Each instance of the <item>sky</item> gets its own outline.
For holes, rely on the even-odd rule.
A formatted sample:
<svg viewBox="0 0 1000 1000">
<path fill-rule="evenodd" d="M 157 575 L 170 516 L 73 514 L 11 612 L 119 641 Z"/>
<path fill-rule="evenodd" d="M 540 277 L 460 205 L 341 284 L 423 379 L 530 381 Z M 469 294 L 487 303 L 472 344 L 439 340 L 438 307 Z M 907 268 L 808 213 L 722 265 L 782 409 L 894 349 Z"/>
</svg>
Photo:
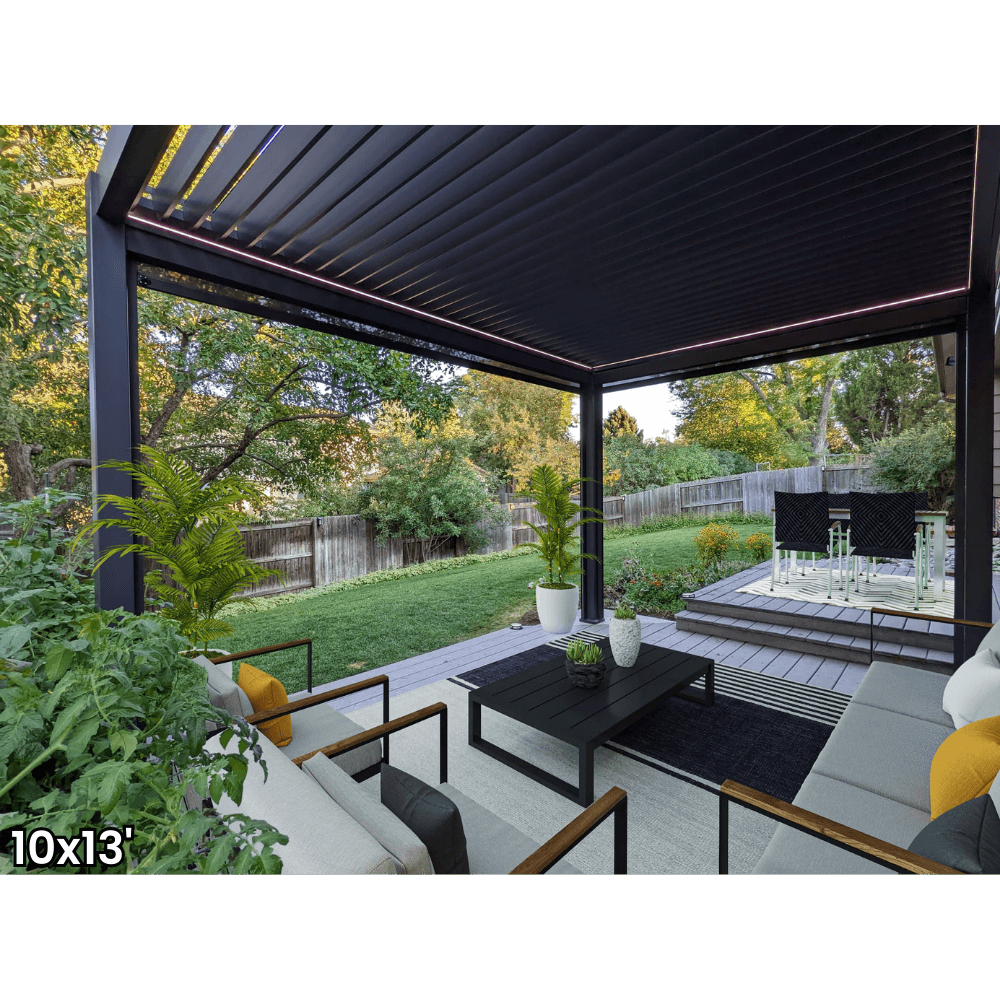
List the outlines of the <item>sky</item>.
<svg viewBox="0 0 1000 1000">
<path fill-rule="evenodd" d="M 604 417 L 619 406 L 623 406 L 636 420 L 645 439 L 652 439 L 658 436 L 673 437 L 679 420 L 671 413 L 677 404 L 669 383 L 605 393 L 603 400 Z M 579 426 L 572 428 L 571 433 L 574 439 L 579 439 Z M 578 413 L 578 405 L 574 405 L 574 412 Z"/>
</svg>

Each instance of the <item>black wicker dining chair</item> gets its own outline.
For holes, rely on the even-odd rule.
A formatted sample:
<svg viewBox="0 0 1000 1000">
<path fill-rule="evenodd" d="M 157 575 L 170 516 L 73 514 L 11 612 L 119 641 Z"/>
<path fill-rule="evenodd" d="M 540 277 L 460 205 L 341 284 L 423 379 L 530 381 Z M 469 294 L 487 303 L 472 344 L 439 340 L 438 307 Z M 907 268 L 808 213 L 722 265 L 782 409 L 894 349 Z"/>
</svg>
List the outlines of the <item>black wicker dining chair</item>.
<svg viewBox="0 0 1000 1000">
<path fill-rule="evenodd" d="M 780 560 L 782 552 L 788 557 L 797 552 L 813 554 L 815 567 L 815 554 L 822 554 L 828 556 L 828 596 L 832 598 L 834 550 L 835 537 L 839 537 L 839 526 L 831 523 L 829 514 L 830 496 L 827 492 L 795 493 L 775 491 L 774 498 L 773 545 L 771 591 L 774 590 L 776 571 L 780 583 Z M 786 582 L 790 582 L 790 567 L 786 572 Z"/>
<path fill-rule="evenodd" d="M 926 508 L 928 500 L 926 492 L 870 493 L 852 491 L 849 495 L 850 523 L 847 532 L 848 561 L 853 570 L 855 558 L 866 556 L 865 584 L 870 584 L 870 559 L 913 559 L 915 564 L 914 593 L 914 609 L 918 607 L 922 596 L 923 562 L 926 557 L 926 535 L 925 526 L 915 521 L 915 512 Z M 860 572 L 849 572 L 845 600 L 850 600 L 850 581 L 853 574 L 860 596 L 861 586 Z"/>
</svg>

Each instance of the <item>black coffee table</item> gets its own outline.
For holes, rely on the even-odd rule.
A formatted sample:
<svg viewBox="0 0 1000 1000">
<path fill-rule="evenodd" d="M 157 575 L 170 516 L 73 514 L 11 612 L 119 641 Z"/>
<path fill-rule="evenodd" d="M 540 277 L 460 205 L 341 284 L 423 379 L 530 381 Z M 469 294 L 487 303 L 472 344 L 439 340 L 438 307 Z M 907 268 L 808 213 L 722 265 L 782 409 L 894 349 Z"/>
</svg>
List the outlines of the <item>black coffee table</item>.
<svg viewBox="0 0 1000 1000">
<path fill-rule="evenodd" d="M 469 744 L 551 789 L 586 806 L 594 801 L 593 751 L 674 695 L 709 706 L 714 705 L 714 660 L 643 644 L 636 662 L 630 669 L 615 666 L 607 638 L 599 642 L 605 651 L 608 670 L 599 687 L 591 690 L 578 688 L 569 681 L 565 668 L 565 652 L 554 650 L 553 658 L 518 673 L 469 692 Z M 579 756 L 579 787 L 574 786 L 482 738 L 481 719 L 483 706 L 578 748 Z M 705 691 L 701 697 L 682 691 L 702 675 L 705 679 Z"/>
</svg>

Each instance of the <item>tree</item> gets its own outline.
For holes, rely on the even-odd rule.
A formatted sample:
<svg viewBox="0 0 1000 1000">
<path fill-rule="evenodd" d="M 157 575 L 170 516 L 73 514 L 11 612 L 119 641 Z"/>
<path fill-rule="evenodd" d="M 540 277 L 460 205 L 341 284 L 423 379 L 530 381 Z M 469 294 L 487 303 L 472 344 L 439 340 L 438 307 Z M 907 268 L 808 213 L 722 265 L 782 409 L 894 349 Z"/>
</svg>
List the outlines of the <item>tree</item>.
<svg viewBox="0 0 1000 1000">
<path fill-rule="evenodd" d="M 431 433 L 419 433 L 414 418 L 399 404 L 384 404 L 373 433 L 378 442 L 378 471 L 372 483 L 358 487 L 349 498 L 345 513 L 353 513 L 375 522 L 378 540 L 403 537 L 407 562 L 425 562 L 452 539 L 460 539 L 471 551 L 482 547 L 487 537 L 478 522 L 502 523 L 507 514 L 489 499 L 487 489 L 468 456 L 474 436 L 453 415 Z"/>
<path fill-rule="evenodd" d="M 642 434 L 634 417 L 623 406 L 619 406 L 610 412 L 603 425 L 604 434 L 605 438 L 626 436 L 642 438 Z"/>
<path fill-rule="evenodd" d="M 942 421 L 924 428 L 910 427 L 895 437 L 881 439 L 874 447 L 872 453 L 872 480 L 875 487 L 895 492 L 927 491 L 930 509 L 941 510 L 947 509 L 953 517 L 954 512 L 955 464 L 955 430 L 953 421 Z"/>
<path fill-rule="evenodd" d="M 30 499 L 41 489 L 45 479 L 89 465 L 89 443 L 80 432 L 79 408 L 71 422 L 73 433 L 59 433 L 58 420 L 44 414 L 43 398 L 59 403 L 65 415 L 70 408 L 63 397 L 53 398 L 53 387 L 65 378 L 78 379 L 86 353 L 84 285 L 85 233 L 85 178 L 88 171 L 95 168 L 101 152 L 104 132 L 97 126 L 0 126 L 0 447 L 6 472 L 7 490 L 17 499 Z"/>
<path fill-rule="evenodd" d="M 472 371 L 463 377 L 463 387 L 456 404 L 465 425 L 473 431 L 474 440 L 470 454 L 475 463 L 489 472 L 492 489 L 521 489 L 529 483 L 532 469 L 538 464 L 549 464 L 565 476 L 579 475 L 579 448 L 567 433 L 575 421 L 572 412 L 574 394 L 487 373 Z"/>
<path fill-rule="evenodd" d="M 743 371 L 692 379 L 676 383 L 673 389 L 681 404 L 676 414 L 682 418 L 677 436 L 684 441 L 742 454 L 753 462 L 770 461 L 776 468 L 819 463 L 829 444 L 831 407 L 842 355 L 776 364 Z"/>
<path fill-rule="evenodd" d="M 275 325 L 238 313 L 144 290 L 140 302 L 142 396 L 141 401 L 141 443 L 181 455 L 198 470 L 203 482 L 237 471 L 260 482 L 313 494 L 324 482 L 357 475 L 374 457 L 367 421 L 385 401 L 396 401 L 413 414 L 417 433 L 445 417 L 452 407 L 453 387 L 447 382 L 450 371 L 423 359 L 312 330 Z M 358 325 L 345 322 L 345 333 Z"/>
<path fill-rule="evenodd" d="M 931 339 L 923 339 L 858 350 L 846 355 L 841 365 L 839 386 L 834 405 L 835 416 L 844 426 L 854 446 L 865 451 L 881 440 L 925 423 L 951 419 L 951 412 L 936 405 L 940 395 Z"/>
</svg>

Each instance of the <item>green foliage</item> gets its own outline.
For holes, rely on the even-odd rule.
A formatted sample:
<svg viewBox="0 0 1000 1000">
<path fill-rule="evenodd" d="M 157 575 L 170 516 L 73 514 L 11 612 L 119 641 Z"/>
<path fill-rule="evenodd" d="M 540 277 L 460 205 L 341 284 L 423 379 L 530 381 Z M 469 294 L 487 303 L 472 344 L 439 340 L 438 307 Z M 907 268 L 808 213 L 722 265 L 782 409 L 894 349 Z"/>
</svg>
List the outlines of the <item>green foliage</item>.
<svg viewBox="0 0 1000 1000">
<path fill-rule="evenodd" d="M 845 356 L 840 370 L 840 388 L 834 399 L 834 415 L 841 421 L 855 446 L 867 450 L 880 440 L 897 435 L 904 431 L 951 415 L 949 410 L 936 404 L 940 395 L 932 342 L 929 338 L 852 351 Z"/>
<path fill-rule="evenodd" d="M 953 512 L 955 480 L 955 430 L 953 422 L 934 424 L 924 429 L 913 427 L 892 438 L 885 438 L 876 444 L 872 452 L 872 486 L 892 492 L 927 491 L 931 509 Z"/>
<path fill-rule="evenodd" d="M 620 620 L 636 620 L 636 610 L 633 604 L 623 599 L 616 602 L 613 617 Z"/>
<path fill-rule="evenodd" d="M 673 529 L 696 527 L 713 523 L 722 523 L 742 525 L 753 524 L 771 524 L 772 520 L 768 515 L 761 513 L 730 512 L 722 514 L 708 515 L 657 515 L 647 518 L 638 525 L 626 524 L 606 525 L 604 530 L 605 540 L 620 539 Z"/>
<path fill-rule="evenodd" d="M 472 460 L 489 475 L 489 489 L 519 492 L 527 483 L 535 464 L 549 464 L 559 472 L 572 476 L 579 467 L 578 443 L 569 438 L 568 431 L 575 421 L 572 411 L 574 394 L 488 373 L 470 371 L 462 380 L 456 406 L 464 427 L 470 431 L 473 437 L 470 453 Z"/>
<path fill-rule="evenodd" d="M 744 547 L 750 554 L 753 559 L 758 563 L 763 562 L 771 554 L 772 542 L 770 537 L 763 533 L 755 533 L 744 539 Z"/>
<path fill-rule="evenodd" d="M 641 440 L 642 434 L 634 417 L 622 406 L 617 406 L 603 422 L 603 432 L 606 437 L 637 437 Z"/>
<path fill-rule="evenodd" d="M 696 591 L 717 581 L 756 565 L 755 561 L 730 560 L 707 565 L 694 563 L 677 567 L 660 572 L 650 568 L 651 555 L 643 559 L 634 543 L 622 560 L 620 568 L 614 574 L 607 589 L 615 596 L 630 603 L 637 611 L 660 614 L 674 612 L 684 608 L 682 594 Z"/>
<path fill-rule="evenodd" d="M 573 639 L 566 648 L 566 656 L 575 663 L 590 665 L 596 664 L 604 660 L 604 653 L 601 647 L 595 643 L 590 643 L 580 639 Z"/>
<path fill-rule="evenodd" d="M 179 449 L 206 480 L 233 471 L 280 489 L 317 497 L 332 483 L 357 477 L 372 462 L 373 446 L 368 422 L 385 402 L 394 401 L 411 413 L 419 433 L 438 423 L 451 412 L 454 387 L 448 381 L 452 370 L 436 363 L 346 338 L 366 331 L 361 323 L 343 320 L 344 338 L 304 328 L 278 326 L 246 315 L 140 289 L 140 367 L 143 383 L 141 424 L 144 444 Z"/>
<path fill-rule="evenodd" d="M 517 547 L 525 547 L 536 551 L 546 567 L 547 581 L 542 586 L 566 585 L 566 577 L 580 574 L 580 557 L 597 558 L 591 554 L 579 552 L 579 540 L 572 535 L 575 524 L 597 523 L 603 521 L 603 513 L 592 508 L 582 507 L 570 499 L 570 493 L 584 481 L 579 477 L 571 478 L 560 474 L 550 466 L 543 464 L 533 470 L 525 495 L 533 500 L 538 511 L 546 519 L 546 525 L 539 526 L 526 522 L 521 526 L 530 528 L 538 538 L 538 542 L 527 542 Z"/>
<path fill-rule="evenodd" d="M 737 531 L 728 526 L 714 522 L 709 524 L 696 535 L 694 541 L 702 564 L 707 566 L 717 564 L 723 560 L 729 548 L 739 543 Z"/>
<path fill-rule="evenodd" d="M 212 807 L 187 809 L 183 796 L 190 783 L 199 795 L 218 804 L 224 791 L 239 804 L 248 767 L 246 749 L 259 761 L 258 734 L 242 720 L 235 721 L 208 701 L 205 670 L 178 655 L 185 642 L 172 624 L 157 616 L 94 610 L 92 582 L 67 559 L 66 538 L 57 530 L 40 532 L 36 512 L 27 510 L 16 537 L 0 544 L 0 775 L 0 845 L 9 842 L 9 828 L 46 829 L 56 836 L 75 837 L 85 828 L 134 827 L 134 840 L 124 844 L 122 862 L 98 871 L 152 873 L 181 872 L 277 872 L 282 865 L 272 846 L 288 839 L 268 825 L 237 815 L 222 816 Z M 233 744 L 234 754 L 205 751 L 206 720 L 224 728 L 223 745 Z M 0 871 L 16 871 L 11 853 L 0 853 Z M 55 867 L 41 870 L 74 874 L 81 866 Z"/>
<path fill-rule="evenodd" d="M 742 455 L 696 445 L 680 445 L 662 441 L 649 442 L 633 436 L 605 436 L 604 444 L 606 473 L 605 480 L 606 489 L 623 494 L 639 492 L 669 484 L 737 474 L 754 470 L 753 464 Z"/>
<path fill-rule="evenodd" d="M 486 534 L 478 522 L 503 523 L 507 513 L 489 499 L 485 487 L 466 458 L 470 441 L 452 423 L 452 435 L 445 433 L 421 437 L 411 432 L 409 421 L 399 417 L 401 424 L 380 437 L 379 456 L 380 473 L 377 479 L 356 491 L 354 502 L 345 504 L 344 511 L 374 521 L 380 542 L 393 538 L 412 539 L 414 561 L 425 562 L 442 546 L 453 539 L 460 539 L 472 551 L 485 545 Z"/>
<path fill-rule="evenodd" d="M 145 575 L 147 590 L 162 604 L 160 615 L 176 623 L 180 632 L 194 645 L 204 646 L 232 633 L 232 626 L 218 615 L 228 604 L 249 599 L 238 596 L 240 591 L 273 575 L 283 580 L 281 572 L 262 568 L 247 559 L 238 527 L 238 506 L 261 498 L 255 486 L 236 476 L 203 484 L 194 468 L 153 448 L 143 448 L 143 463 L 111 462 L 106 466 L 127 471 L 144 490 L 139 498 L 101 494 L 99 512 L 114 504 L 125 516 L 96 519 L 85 526 L 78 535 L 77 544 L 85 543 L 102 527 L 123 527 L 142 539 L 136 542 L 110 546 L 103 551 L 97 567 L 113 556 L 138 553 L 155 564 Z"/>
</svg>

